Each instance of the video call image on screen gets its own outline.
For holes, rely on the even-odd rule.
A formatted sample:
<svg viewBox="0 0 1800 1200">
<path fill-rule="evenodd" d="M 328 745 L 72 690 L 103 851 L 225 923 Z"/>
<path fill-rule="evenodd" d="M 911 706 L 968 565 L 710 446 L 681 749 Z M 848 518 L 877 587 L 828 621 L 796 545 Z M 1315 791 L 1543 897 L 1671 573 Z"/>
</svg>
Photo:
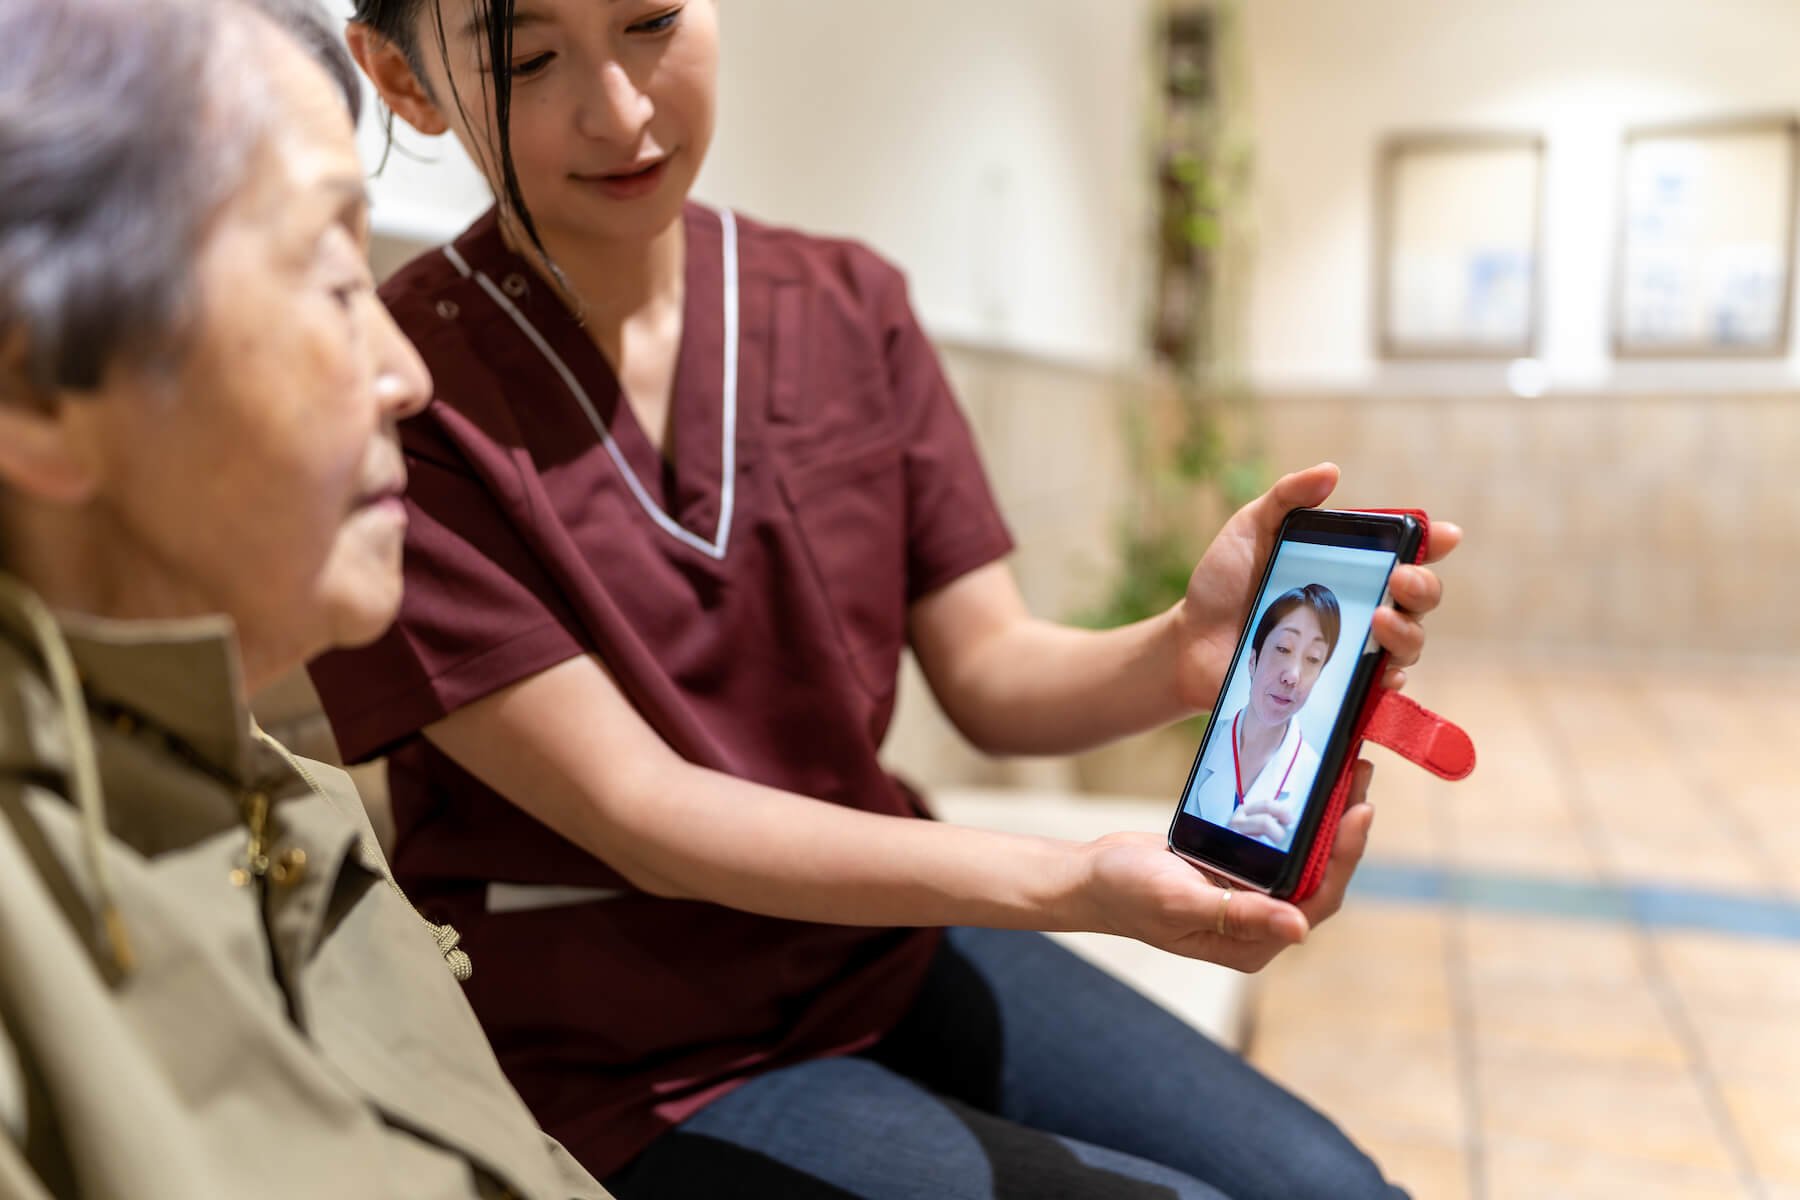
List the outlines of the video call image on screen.
<svg viewBox="0 0 1800 1200">
<path fill-rule="evenodd" d="M 1344 703 L 1396 556 L 1393 552 L 1284 541 L 1256 608 L 1250 631 L 1211 725 L 1182 807 L 1186 813 L 1285 853 L 1290 847 L 1339 711 Z"/>
</svg>

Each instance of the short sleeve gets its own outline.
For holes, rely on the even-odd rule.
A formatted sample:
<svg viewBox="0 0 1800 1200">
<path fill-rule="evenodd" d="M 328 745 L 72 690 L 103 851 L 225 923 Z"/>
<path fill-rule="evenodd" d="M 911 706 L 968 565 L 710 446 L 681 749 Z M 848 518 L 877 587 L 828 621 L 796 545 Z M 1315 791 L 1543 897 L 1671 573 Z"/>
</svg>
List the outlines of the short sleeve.
<svg viewBox="0 0 1800 1200">
<path fill-rule="evenodd" d="M 935 350 L 912 312 L 901 273 L 882 263 L 882 276 L 874 289 L 883 350 L 902 434 L 908 520 L 907 599 L 909 603 L 1011 552 L 1014 544 L 993 496 L 972 432 L 951 390 Z"/>
<path fill-rule="evenodd" d="M 398 620 L 380 640 L 362 649 L 332 652 L 314 661 L 309 669 L 346 762 L 365 761 L 466 704 L 587 651 L 579 625 L 548 573 L 490 486 L 495 468 L 511 469 L 500 448 L 479 445 L 479 434 L 445 429 L 458 415 L 440 400 L 401 428 L 409 473 L 406 501 L 409 523 L 405 546 L 405 591 Z M 474 460 L 462 448 L 474 443 Z"/>
</svg>

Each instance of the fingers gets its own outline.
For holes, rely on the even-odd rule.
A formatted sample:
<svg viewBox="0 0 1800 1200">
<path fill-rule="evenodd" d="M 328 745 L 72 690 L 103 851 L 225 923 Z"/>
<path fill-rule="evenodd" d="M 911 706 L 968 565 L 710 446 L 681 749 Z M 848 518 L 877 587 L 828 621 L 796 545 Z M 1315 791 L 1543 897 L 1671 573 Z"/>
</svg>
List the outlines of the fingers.
<svg viewBox="0 0 1800 1200">
<path fill-rule="evenodd" d="M 1353 765 L 1350 785 L 1346 793 L 1346 809 L 1355 806 L 1368 804 L 1367 795 L 1371 783 L 1374 770 L 1373 763 L 1360 759 Z M 1342 836 L 1340 831 L 1339 839 L 1341 843 Z"/>
<path fill-rule="evenodd" d="M 1251 959 L 1303 941 L 1310 924 L 1298 907 L 1256 891 L 1242 890 L 1214 883 L 1208 874 L 1191 869 L 1178 888 L 1162 891 L 1156 903 L 1158 910 L 1153 926 L 1127 929 L 1128 933 L 1167 950 L 1244 969 Z"/>
<path fill-rule="evenodd" d="M 1250 506 L 1262 509 L 1261 515 L 1265 520 L 1273 516 L 1276 524 L 1291 509 L 1299 507 L 1316 507 L 1324 504 L 1337 485 L 1341 473 L 1336 464 L 1325 462 L 1282 477 L 1261 497 Z M 1436 563 L 1450 555 L 1460 544 L 1464 535 L 1462 528 L 1454 522 L 1431 520 L 1424 564 Z M 1435 598 L 1422 608 L 1400 599 L 1402 606 L 1419 612 L 1437 606 Z"/>
<path fill-rule="evenodd" d="M 1357 761 L 1353 770 L 1351 786 L 1346 801 L 1346 809 L 1340 821 L 1324 878 L 1319 889 L 1299 907 L 1314 926 L 1331 916 L 1340 908 L 1349 883 L 1365 851 L 1373 817 L 1373 808 L 1365 801 L 1374 766 L 1366 761 Z"/>
<path fill-rule="evenodd" d="M 1295 508 L 1320 506 L 1330 496 L 1339 479 L 1339 467 L 1328 462 L 1282 476 L 1262 497 L 1250 504 L 1266 532 L 1272 535 L 1288 512 Z"/>
<path fill-rule="evenodd" d="M 1461 527 L 1453 523 L 1433 520 L 1430 524 L 1427 552 L 1424 562 L 1431 563 L 1439 561 L 1451 553 L 1461 542 L 1463 535 Z"/>
<path fill-rule="evenodd" d="M 1271 487 L 1266 496 L 1276 503 L 1282 514 L 1296 507 L 1312 507 L 1324 503 L 1338 484 L 1340 470 L 1335 464 L 1326 462 L 1284 476 Z"/>
<path fill-rule="evenodd" d="M 1441 602 L 1443 591 L 1441 580 L 1435 572 L 1426 567 L 1402 564 L 1391 572 L 1388 583 L 1389 590 L 1397 607 L 1412 615 L 1423 615 L 1436 609 Z"/>
<path fill-rule="evenodd" d="M 1390 574 L 1389 589 L 1398 609 L 1380 608 L 1375 615 L 1373 629 L 1377 642 L 1390 654 L 1390 677 L 1394 670 L 1402 670 L 1398 682 L 1383 681 L 1386 686 L 1396 689 L 1404 684 L 1403 669 L 1417 662 L 1423 650 L 1426 635 L 1419 618 L 1438 607 L 1442 597 L 1442 584 L 1435 572 L 1420 566 L 1400 565 Z"/>
<path fill-rule="evenodd" d="M 1403 669 L 1418 662 L 1425 644 L 1425 631 L 1423 625 L 1413 616 L 1383 607 L 1375 611 L 1372 628 L 1376 641 L 1389 653 L 1391 666 Z"/>
<path fill-rule="evenodd" d="M 1326 875 L 1318 891 L 1303 904 L 1302 910 L 1313 924 L 1326 920 L 1341 908 L 1348 886 L 1365 851 L 1373 819 L 1373 809 L 1365 803 L 1348 810 L 1340 822 L 1337 839 L 1327 867 Z"/>
<path fill-rule="evenodd" d="M 1218 909 L 1223 911 L 1223 936 L 1235 941 L 1250 943 L 1272 941 L 1285 946 L 1299 943 L 1305 938 L 1309 925 L 1301 911 L 1291 904 L 1275 900 L 1259 892 L 1220 889 L 1213 901 L 1215 907 L 1214 920 L 1207 932 L 1218 932 Z"/>
</svg>

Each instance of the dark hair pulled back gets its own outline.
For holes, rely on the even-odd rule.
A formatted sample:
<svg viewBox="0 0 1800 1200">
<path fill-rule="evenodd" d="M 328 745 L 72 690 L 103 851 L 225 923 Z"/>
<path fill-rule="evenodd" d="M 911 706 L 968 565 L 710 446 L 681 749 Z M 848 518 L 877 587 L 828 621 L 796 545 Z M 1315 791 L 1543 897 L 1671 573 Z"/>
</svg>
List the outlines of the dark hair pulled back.
<svg viewBox="0 0 1800 1200">
<path fill-rule="evenodd" d="M 492 78 L 494 119 L 497 133 L 498 164 L 487 161 L 490 148 L 481 145 L 474 150 L 488 179 L 498 181 L 501 204 L 518 222 L 546 263 L 550 261 L 522 192 L 512 156 L 510 118 L 513 80 L 511 67 L 515 0 L 475 0 L 476 23 L 483 32 L 483 49 L 489 70 L 483 77 L 483 97 L 486 101 L 487 79 Z M 400 49 L 423 85 L 426 77 L 418 34 L 423 10 L 430 8 L 431 26 L 440 58 L 448 67 L 449 52 L 441 0 L 355 0 L 353 21 L 366 25 Z M 452 80 L 450 97 L 467 124 L 474 124 Z"/>
</svg>

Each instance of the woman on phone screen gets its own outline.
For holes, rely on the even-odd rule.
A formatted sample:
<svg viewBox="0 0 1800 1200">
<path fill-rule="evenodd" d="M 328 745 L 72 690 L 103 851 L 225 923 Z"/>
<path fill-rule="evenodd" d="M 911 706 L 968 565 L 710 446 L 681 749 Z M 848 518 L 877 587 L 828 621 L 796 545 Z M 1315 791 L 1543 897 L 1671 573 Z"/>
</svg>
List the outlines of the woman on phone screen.
<svg viewBox="0 0 1800 1200">
<path fill-rule="evenodd" d="M 911 643 L 945 711 L 978 746 L 1001 753 L 1067 752 L 1180 718 L 1212 701 L 1284 512 L 1325 499 L 1337 477 L 1330 466 L 1291 476 L 1236 516 L 1198 568 L 1187 600 L 1162 618 L 1100 634 L 1033 620 L 1002 560 L 1011 547 L 966 427 L 895 269 L 860 245 L 772 228 L 687 198 L 713 133 L 717 0 L 359 0 L 351 48 L 394 112 L 423 133 L 453 132 L 489 177 L 497 206 L 452 243 L 401 270 L 383 296 L 434 372 L 437 401 L 402 430 L 413 476 L 404 611 L 394 632 L 369 650 L 321 659 L 313 673 L 347 756 L 389 755 L 399 875 L 435 920 L 453 919 L 481 964 L 469 992 L 512 1078 L 544 1124 L 623 1195 L 892 1196 L 1392 1196 L 1379 1171 L 1324 1118 L 1163 1012 L 1028 930 L 1103 929 L 1247 970 L 1258 967 L 1336 908 L 1365 839 L 1367 809 L 1347 817 L 1327 886 L 1303 907 L 1214 888 L 1152 835 L 1117 835 L 1086 845 L 943 826 L 878 762 L 903 645 Z M 1401 568 L 1395 593 L 1414 614 L 1435 606 L 1439 584 L 1429 569 Z M 1376 632 L 1405 664 L 1423 644 L 1416 618 L 1389 613 Z"/>
<path fill-rule="evenodd" d="M 1297 718 L 1336 647 L 1343 619 L 1335 594 L 1323 584 L 1313 583 L 1289 590 L 1270 603 L 1255 626 L 1248 661 L 1249 690 L 1244 705 L 1230 718 L 1228 738 L 1215 735 L 1198 769 L 1186 803 L 1189 812 L 1283 851 L 1291 844 L 1299 812 L 1320 768 L 1320 753 L 1305 738 Z"/>
</svg>

